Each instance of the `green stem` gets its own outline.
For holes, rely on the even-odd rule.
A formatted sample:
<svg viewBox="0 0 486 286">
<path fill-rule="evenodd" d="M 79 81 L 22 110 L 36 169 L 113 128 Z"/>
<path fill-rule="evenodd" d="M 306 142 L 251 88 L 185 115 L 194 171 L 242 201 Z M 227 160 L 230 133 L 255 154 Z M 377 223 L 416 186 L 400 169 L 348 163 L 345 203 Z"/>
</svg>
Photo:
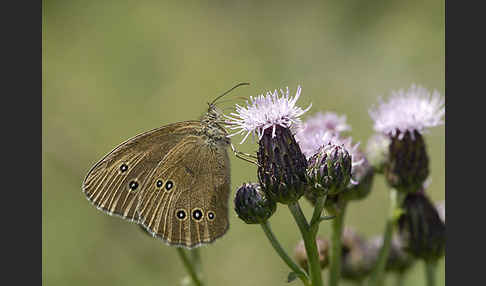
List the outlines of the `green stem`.
<svg viewBox="0 0 486 286">
<path fill-rule="evenodd" d="M 327 196 L 328 195 L 323 195 L 325 196 L 319 197 L 317 198 L 312 218 L 310 224 L 310 230 L 314 237 L 316 236 L 319 227 L 319 223 L 322 221 L 321 218 L 322 211 L 324 207 Z"/>
<path fill-rule="evenodd" d="M 341 242 L 344 223 L 344 219 L 346 208 L 345 204 L 342 209 L 341 213 L 337 214 L 335 219 L 332 220 L 332 226 L 331 249 L 330 269 L 329 276 L 329 286 L 337 286 L 339 282 L 341 274 L 341 263 L 342 249 Z"/>
<path fill-rule="evenodd" d="M 297 200 L 297 202 L 289 203 L 288 207 L 294 218 L 298 226 L 302 236 L 304 243 L 308 260 L 308 268 L 311 280 L 313 286 L 319 286 L 323 285 L 323 284 L 317 246 L 316 242 L 315 233 L 313 234 Z"/>
<path fill-rule="evenodd" d="M 299 278 L 300 278 L 304 285 L 310 285 L 309 282 L 308 277 L 304 271 L 290 258 L 286 252 L 282 247 L 273 233 L 271 229 L 270 225 L 268 221 L 263 222 L 261 226 L 263 230 L 271 244 L 278 254 L 286 264 L 290 267 L 292 271 L 296 273 Z"/>
<path fill-rule="evenodd" d="M 179 255 L 195 286 L 202 286 L 203 284 L 199 278 L 196 272 L 193 264 L 192 261 L 190 261 L 186 253 L 183 248 L 181 248 L 177 247 L 176 249 Z"/>
<path fill-rule="evenodd" d="M 379 286 L 383 284 L 384 277 L 386 264 L 389 254 L 391 243 L 393 230 L 396 224 L 398 219 L 398 215 L 400 208 L 402 202 L 404 198 L 404 193 L 398 191 L 393 188 L 390 192 L 390 200 L 389 215 L 387 220 L 385 229 L 384 234 L 383 245 L 380 251 L 378 259 L 370 278 L 370 284 Z"/>
<path fill-rule="evenodd" d="M 430 261 L 425 261 L 426 274 L 427 282 L 427 286 L 435 286 L 436 284 L 436 274 L 437 264 L 437 260 L 428 260 Z"/>
<path fill-rule="evenodd" d="M 404 286 L 405 281 L 406 273 L 405 271 L 401 271 L 396 274 L 396 285 L 399 286 Z"/>
<path fill-rule="evenodd" d="M 195 248 L 191 250 L 190 251 L 196 274 L 197 274 L 201 281 L 203 281 L 202 276 L 202 266 L 199 248 Z"/>
</svg>

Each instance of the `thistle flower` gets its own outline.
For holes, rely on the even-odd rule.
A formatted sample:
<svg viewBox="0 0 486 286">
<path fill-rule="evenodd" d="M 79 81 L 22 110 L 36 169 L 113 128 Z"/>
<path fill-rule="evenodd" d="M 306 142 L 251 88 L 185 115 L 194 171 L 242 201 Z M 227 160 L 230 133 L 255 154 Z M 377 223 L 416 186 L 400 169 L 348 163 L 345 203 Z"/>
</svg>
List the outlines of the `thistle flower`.
<svg viewBox="0 0 486 286">
<path fill-rule="evenodd" d="M 421 188 L 429 173 L 429 161 L 424 140 L 422 136 L 426 129 L 443 123 L 442 118 L 445 114 L 444 101 L 438 92 L 434 91 L 432 95 L 425 89 L 418 86 L 413 85 L 408 91 L 399 90 L 398 92 L 392 92 L 391 98 L 386 102 L 381 102 L 377 108 L 372 108 L 369 112 L 374 121 L 374 129 L 379 132 L 387 136 L 391 139 L 388 152 L 388 157 L 384 167 L 385 176 L 389 184 L 400 191 L 409 192 L 414 192 Z"/>
<path fill-rule="evenodd" d="M 389 101 L 385 102 L 380 100 L 380 104 L 377 108 L 373 108 L 368 112 L 374 121 L 374 129 L 378 132 L 382 133 L 391 137 L 398 137 L 401 141 L 407 132 L 412 134 L 412 140 L 416 132 L 421 134 L 428 128 L 443 124 L 442 118 L 445 113 L 444 100 L 435 89 L 432 94 L 426 89 L 420 86 L 412 85 L 407 91 L 401 90 L 392 93 Z"/>
<path fill-rule="evenodd" d="M 330 245 L 328 240 L 318 237 L 317 236 L 316 242 L 319 258 L 320 266 L 322 270 L 327 267 L 329 263 L 329 251 Z M 298 264 L 304 269 L 308 269 L 308 259 L 307 254 L 305 249 L 305 245 L 302 239 L 296 246 L 294 252 L 294 257 Z"/>
<path fill-rule="evenodd" d="M 369 248 L 366 240 L 358 233 L 353 229 L 349 227 L 345 227 L 342 236 L 342 261 L 341 276 L 345 279 L 355 281 L 362 281 L 366 276 L 370 274 L 377 259 L 376 253 Z"/>
<path fill-rule="evenodd" d="M 246 101 L 247 106 L 243 107 L 237 104 L 236 107 L 236 113 L 230 113 L 231 116 L 225 116 L 228 124 L 233 125 L 230 129 L 234 130 L 238 130 L 237 132 L 229 135 L 229 137 L 247 132 L 240 144 L 244 142 L 250 134 L 257 135 L 259 140 L 263 137 L 264 131 L 268 128 L 272 128 L 272 138 L 276 136 L 276 127 L 279 126 L 285 128 L 289 128 L 296 129 L 297 125 L 301 123 L 301 119 L 299 117 L 311 108 L 311 103 L 305 110 L 295 105 L 301 94 L 301 88 L 299 85 L 296 94 L 293 98 L 289 96 L 289 90 L 287 86 L 285 93 L 281 88 L 280 91 L 281 97 L 276 89 L 274 92 L 268 91 L 265 96 L 262 94 L 256 97 L 250 97 L 250 102 Z"/>
<path fill-rule="evenodd" d="M 257 184 L 246 183 L 239 187 L 236 193 L 234 201 L 235 211 L 240 219 L 242 219 L 245 223 L 250 224 L 259 224 L 264 222 L 270 218 L 276 210 L 276 203 L 272 200 L 268 199 L 261 190 L 260 186 Z"/>
<path fill-rule="evenodd" d="M 368 140 L 366 148 L 366 155 L 371 165 L 372 165 L 376 172 L 382 173 L 384 169 L 385 164 L 388 157 L 390 141 L 389 137 L 380 133 L 376 133 L 371 136 Z"/>
<path fill-rule="evenodd" d="M 403 243 L 400 239 L 398 235 L 394 235 L 390 245 L 390 249 L 386 264 L 385 270 L 391 272 L 396 272 L 403 273 L 411 268 L 415 261 L 412 256 L 407 253 L 403 250 Z M 383 245 L 383 236 L 379 235 L 371 238 L 367 242 L 371 251 L 375 253 L 374 256 L 378 257 L 380 251 Z"/>
<path fill-rule="evenodd" d="M 414 193 L 408 193 L 403 203 L 403 208 L 404 212 L 400 217 L 398 222 L 400 238 L 403 242 L 405 250 L 416 257 L 426 260 L 437 260 L 445 254 L 445 224 L 440 218 L 438 211 L 422 190 Z"/>
<path fill-rule="evenodd" d="M 320 147 L 324 144 L 323 137 L 327 132 L 333 135 L 339 135 L 341 132 L 350 130 L 351 128 L 346 122 L 346 115 L 339 116 L 336 113 L 330 112 L 323 113 L 319 112 L 318 113 L 309 118 L 300 125 L 295 135 L 296 140 L 299 144 L 302 151 L 306 156 L 308 158 L 315 154 Z"/>
<path fill-rule="evenodd" d="M 304 110 L 294 105 L 301 94 L 301 89 L 299 85 L 295 98 L 290 98 L 288 88 L 286 94 L 280 89 L 281 97 L 277 91 L 267 92 L 266 96 L 261 95 L 255 98 L 250 98 L 251 103 L 247 103 L 247 107 L 237 106 L 237 113 L 231 113 L 232 117 L 228 117 L 228 123 L 233 125 L 232 129 L 240 129 L 233 135 L 247 132 L 242 142 L 251 134 L 257 135 L 259 140 L 259 148 L 257 153 L 258 161 L 258 176 L 261 187 L 269 199 L 285 204 L 297 201 L 303 194 L 306 181 L 305 174 L 307 163 L 306 159 L 293 135 L 293 131 L 300 122 L 299 116 L 308 110 L 310 106 Z"/>
</svg>

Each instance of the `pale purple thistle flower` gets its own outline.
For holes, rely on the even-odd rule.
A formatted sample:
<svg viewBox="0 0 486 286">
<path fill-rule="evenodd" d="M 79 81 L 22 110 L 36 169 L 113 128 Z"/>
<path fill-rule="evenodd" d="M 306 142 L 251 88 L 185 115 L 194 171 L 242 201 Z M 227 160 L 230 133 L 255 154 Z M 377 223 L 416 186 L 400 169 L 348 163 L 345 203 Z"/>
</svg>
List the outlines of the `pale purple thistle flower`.
<svg viewBox="0 0 486 286">
<path fill-rule="evenodd" d="M 256 97 L 250 97 L 250 102 L 246 101 L 246 108 L 236 104 L 236 113 L 230 113 L 231 116 L 225 116 L 228 120 L 225 121 L 233 126 L 228 128 L 239 131 L 228 136 L 232 136 L 247 132 L 240 144 L 244 142 L 250 134 L 257 135 L 260 140 L 267 128 L 273 127 L 272 133 L 272 137 L 275 137 L 275 127 L 278 125 L 287 128 L 293 128 L 301 123 L 300 116 L 310 109 L 312 105 L 311 103 L 305 110 L 295 105 L 296 102 L 300 96 L 301 88 L 299 85 L 296 94 L 293 98 L 289 96 L 289 90 L 287 86 L 285 93 L 281 88 L 280 91 L 281 97 L 276 89 L 273 93 L 268 91 L 265 96 L 262 94 Z"/>
<path fill-rule="evenodd" d="M 320 113 L 320 112 L 309 118 L 299 126 L 298 130 L 295 135 L 296 140 L 299 144 L 299 145 L 306 158 L 312 157 L 323 144 L 322 138 L 327 131 L 338 136 L 341 132 L 351 130 L 351 127 L 346 122 L 346 115 L 340 116 L 332 112 Z"/>
<path fill-rule="evenodd" d="M 377 131 L 393 137 L 397 136 L 400 141 L 408 130 L 414 140 L 414 130 L 422 134 L 428 128 L 440 125 L 444 123 L 442 119 L 445 113 L 444 98 L 440 96 L 439 92 L 434 90 L 432 94 L 426 89 L 420 86 L 413 85 L 406 91 L 402 90 L 396 91 L 392 91 L 392 95 L 387 102 L 383 102 L 380 98 L 380 103 L 378 107 L 370 109 L 369 113 L 374 121 L 374 129 Z"/>
</svg>

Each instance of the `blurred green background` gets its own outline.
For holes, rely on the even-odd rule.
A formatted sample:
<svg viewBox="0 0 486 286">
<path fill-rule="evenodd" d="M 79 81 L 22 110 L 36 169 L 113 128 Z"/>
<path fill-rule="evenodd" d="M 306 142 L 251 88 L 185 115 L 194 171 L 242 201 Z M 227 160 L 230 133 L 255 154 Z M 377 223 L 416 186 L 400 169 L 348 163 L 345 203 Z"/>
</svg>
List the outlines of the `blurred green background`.
<svg viewBox="0 0 486 286">
<path fill-rule="evenodd" d="M 444 29 L 444 1 L 327 1 L 309 3 L 274 1 L 54 1 L 43 2 L 43 262 L 43 285 L 178 285 L 185 272 L 174 249 L 141 233 L 135 225 L 101 213 L 87 201 L 81 191 L 81 183 L 90 167 L 120 142 L 141 132 L 174 122 L 198 118 L 207 107 L 206 103 L 238 82 L 248 81 L 252 86 L 240 88 L 225 99 L 232 99 L 223 105 L 228 113 L 232 104 L 243 102 L 238 97 L 248 97 L 273 89 L 288 86 L 293 94 L 300 83 L 303 89 L 299 104 L 303 107 L 314 104 L 306 117 L 318 111 L 332 111 L 346 115 L 353 129 L 351 135 L 364 146 L 373 132 L 368 110 L 380 96 L 388 96 L 390 92 L 416 83 L 444 94 Z M 214 244 L 202 248 L 203 267 L 209 285 L 284 285 L 288 270 L 272 248 L 259 227 L 248 225 L 237 219 L 231 202 L 231 230 Z M 388 206 L 388 191 L 381 177 L 375 180 L 375 188 L 367 199 L 350 205 L 346 221 L 367 236 L 382 233 Z M 428 192 L 434 201 L 445 199 L 445 132 L 443 126 L 433 129 L 425 136 L 431 161 L 431 184 Z M 292 253 L 300 234 L 287 209 L 280 206 L 270 222 L 284 247 Z M 232 157 L 232 199 L 235 190 L 243 181 L 256 181 L 256 167 Z M 405 281 L 407 285 L 425 285 L 423 264 L 418 263 Z M 439 285 L 445 285 L 443 259 L 437 276 Z M 329 238 L 329 223 L 323 223 L 319 234 Z M 250 153 L 256 146 L 249 140 L 240 149 Z M 311 207 L 303 200 L 304 211 L 308 214 Z"/>
</svg>

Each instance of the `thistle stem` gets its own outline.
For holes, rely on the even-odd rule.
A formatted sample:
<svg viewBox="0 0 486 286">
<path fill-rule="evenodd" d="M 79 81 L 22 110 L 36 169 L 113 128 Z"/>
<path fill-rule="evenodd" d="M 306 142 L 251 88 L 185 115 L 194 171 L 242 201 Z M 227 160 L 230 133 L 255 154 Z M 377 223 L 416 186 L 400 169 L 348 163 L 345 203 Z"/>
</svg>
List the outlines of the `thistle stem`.
<svg viewBox="0 0 486 286">
<path fill-rule="evenodd" d="M 380 251 L 378 259 L 370 278 L 370 284 L 379 286 L 383 284 L 386 262 L 388 258 L 391 244 L 393 230 L 398 220 L 400 208 L 404 198 L 404 193 L 398 191 L 394 189 L 391 189 L 390 194 L 390 198 L 389 215 L 386 224 L 385 228 L 383 241 L 383 245 Z"/>
<path fill-rule="evenodd" d="M 317 233 L 319 227 L 319 223 L 322 221 L 321 218 L 322 211 L 324 207 L 327 196 L 327 194 L 325 195 L 317 198 L 313 214 L 310 224 L 310 230 L 314 237 L 318 234 Z"/>
<path fill-rule="evenodd" d="M 195 286 L 203 286 L 203 284 L 199 278 L 196 272 L 195 267 L 192 262 L 189 258 L 184 250 L 184 249 L 177 247 L 176 249 L 181 259 Z"/>
<path fill-rule="evenodd" d="M 265 221 L 261 226 L 268 239 L 275 250 L 282 259 L 290 268 L 300 278 L 304 285 L 309 286 L 310 284 L 307 274 L 290 258 L 286 252 L 282 247 L 273 233 L 270 226 L 269 222 Z"/>
<path fill-rule="evenodd" d="M 197 274 L 201 281 L 203 281 L 202 276 L 202 267 L 200 253 L 199 248 L 195 248 L 191 250 L 190 251 L 191 255 L 195 270 L 196 274 Z"/>
<path fill-rule="evenodd" d="M 312 232 L 298 202 L 289 203 L 288 207 L 294 218 L 298 226 L 302 236 L 308 260 L 308 267 L 309 273 L 311 280 L 313 286 L 319 286 L 323 285 L 320 264 L 318 256 L 318 251 L 316 241 L 315 233 Z"/>
<path fill-rule="evenodd" d="M 343 228 L 344 224 L 344 219 L 346 208 L 345 204 L 342 209 L 341 213 L 337 214 L 334 220 L 332 220 L 331 255 L 330 265 L 329 280 L 329 286 L 337 286 L 339 282 L 341 274 L 341 267 L 342 245 L 341 241 Z"/>
<path fill-rule="evenodd" d="M 437 260 L 427 260 L 429 261 L 425 261 L 425 268 L 426 272 L 427 286 L 435 286 L 436 284 L 436 274 L 437 264 Z"/>
<path fill-rule="evenodd" d="M 398 286 L 402 286 L 406 284 L 404 284 L 405 282 L 406 273 L 405 271 L 401 271 L 396 274 L 396 285 Z"/>
</svg>

